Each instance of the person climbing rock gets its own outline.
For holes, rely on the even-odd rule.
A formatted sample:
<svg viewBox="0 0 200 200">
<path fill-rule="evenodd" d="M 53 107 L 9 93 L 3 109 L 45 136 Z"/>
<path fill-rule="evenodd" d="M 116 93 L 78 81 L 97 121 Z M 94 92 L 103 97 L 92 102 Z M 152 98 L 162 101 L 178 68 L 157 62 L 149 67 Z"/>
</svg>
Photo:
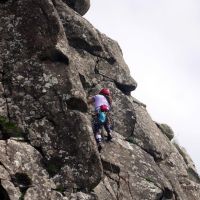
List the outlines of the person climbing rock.
<svg viewBox="0 0 200 200">
<path fill-rule="evenodd" d="M 93 104 L 95 108 L 95 113 L 93 116 L 93 129 L 96 141 L 98 145 L 98 149 L 100 152 L 102 148 L 101 143 L 102 142 L 101 129 L 104 127 L 107 133 L 107 141 L 111 141 L 112 139 L 111 132 L 111 128 L 110 117 L 109 113 L 111 106 L 112 102 L 111 93 L 109 89 L 108 88 L 104 88 L 100 90 L 99 94 L 96 95 L 88 99 L 88 103 L 90 104 L 94 103 Z"/>
</svg>

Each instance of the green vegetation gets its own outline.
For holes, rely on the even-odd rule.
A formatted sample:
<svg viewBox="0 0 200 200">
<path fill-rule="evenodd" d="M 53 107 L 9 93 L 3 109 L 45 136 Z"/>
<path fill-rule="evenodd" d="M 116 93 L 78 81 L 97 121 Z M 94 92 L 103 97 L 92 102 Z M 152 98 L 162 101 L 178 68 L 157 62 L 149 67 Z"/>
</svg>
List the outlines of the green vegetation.
<svg viewBox="0 0 200 200">
<path fill-rule="evenodd" d="M 131 136 L 127 138 L 126 137 L 126 141 L 130 143 L 135 144 L 136 143 L 134 138 L 135 137 Z"/>
<path fill-rule="evenodd" d="M 46 169 L 50 176 L 55 176 L 53 175 L 58 174 L 63 165 L 63 161 L 62 158 L 58 157 L 52 157 L 50 160 L 44 159 L 43 162 Z"/>
<path fill-rule="evenodd" d="M 53 176 L 53 175 L 57 174 L 60 170 L 61 166 L 60 168 L 59 164 L 55 163 L 51 162 L 53 163 L 48 163 L 47 167 L 46 168 L 49 174 Z"/>
<path fill-rule="evenodd" d="M 145 179 L 149 182 L 150 182 L 154 183 L 153 179 L 150 177 L 146 177 Z"/>
<path fill-rule="evenodd" d="M 22 195 L 19 197 L 19 200 L 24 200 L 24 194 L 20 194 Z"/>
<path fill-rule="evenodd" d="M 57 188 L 55 190 L 61 193 L 64 193 L 65 189 L 62 185 L 61 185 L 57 186 Z"/>
<path fill-rule="evenodd" d="M 0 116 L 0 130 L 1 130 L 4 137 L 4 138 L 17 137 L 23 137 L 23 134 L 21 130 L 15 123 L 11 122 L 6 118 L 2 116 Z"/>
</svg>

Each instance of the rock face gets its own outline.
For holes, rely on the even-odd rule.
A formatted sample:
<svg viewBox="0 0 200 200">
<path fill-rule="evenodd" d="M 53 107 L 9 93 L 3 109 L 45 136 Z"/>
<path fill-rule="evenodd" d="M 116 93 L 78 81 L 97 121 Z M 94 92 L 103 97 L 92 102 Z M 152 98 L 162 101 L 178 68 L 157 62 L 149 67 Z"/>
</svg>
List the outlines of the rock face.
<svg viewBox="0 0 200 200">
<path fill-rule="evenodd" d="M 89 1 L 83 0 L 72 1 L 52 0 L 5 0 L 0 2 L 0 140 L 0 200 L 16 200 L 20 199 L 29 200 L 77 200 L 123 200 L 162 200 L 166 199 L 183 200 L 200 200 L 200 179 L 190 158 L 179 146 L 171 143 L 168 128 L 160 126 L 153 121 L 146 110 L 145 105 L 129 95 L 138 85 L 131 76 L 128 67 L 124 61 L 121 49 L 117 43 L 94 28 L 88 21 L 81 17 L 89 8 Z M 105 143 L 101 156 L 98 152 L 92 130 L 90 109 L 87 104 L 87 98 L 97 93 L 103 87 L 109 87 L 113 97 L 113 108 L 111 113 L 115 126 L 113 143 Z"/>
</svg>

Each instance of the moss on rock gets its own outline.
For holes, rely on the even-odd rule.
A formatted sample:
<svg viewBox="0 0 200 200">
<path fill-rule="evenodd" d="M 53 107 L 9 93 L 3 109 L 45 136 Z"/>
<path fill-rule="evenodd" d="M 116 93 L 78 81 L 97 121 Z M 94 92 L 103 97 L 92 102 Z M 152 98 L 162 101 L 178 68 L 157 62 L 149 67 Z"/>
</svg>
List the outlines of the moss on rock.
<svg viewBox="0 0 200 200">
<path fill-rule="evenodd" d="M 172 129 L 171 130 L 171 126 L 170 128 L 167 124 L 163 124 L 157 123 L 156 124 L 163 134 L 164 134 L 170 139 L 168 140 L 172 140 L 174 137 L 174 133 Z"/>
<path fill-rule="evenodd" d="M 0 131 L 1 129 L 3 139 L 7 139 L 11 137 L 23 137 L 23 133 L 21 129 L 13 122 L 9 121 L 6 117 L 0 116 Z"/>
</svg>

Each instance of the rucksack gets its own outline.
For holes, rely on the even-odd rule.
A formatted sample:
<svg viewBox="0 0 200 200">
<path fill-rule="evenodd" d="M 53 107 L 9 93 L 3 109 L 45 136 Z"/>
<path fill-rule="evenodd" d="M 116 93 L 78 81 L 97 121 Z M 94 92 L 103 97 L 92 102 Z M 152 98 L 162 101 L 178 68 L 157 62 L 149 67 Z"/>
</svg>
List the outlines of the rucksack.
<svg viewBox="0 0 200 200">
<path fill-rule="evenodd" d="M 98 115 L 98 119 L 100 123 L 105 123 L 106 119 L 106 113 L 100 110 L 99 109 Z"/>
</svg>

